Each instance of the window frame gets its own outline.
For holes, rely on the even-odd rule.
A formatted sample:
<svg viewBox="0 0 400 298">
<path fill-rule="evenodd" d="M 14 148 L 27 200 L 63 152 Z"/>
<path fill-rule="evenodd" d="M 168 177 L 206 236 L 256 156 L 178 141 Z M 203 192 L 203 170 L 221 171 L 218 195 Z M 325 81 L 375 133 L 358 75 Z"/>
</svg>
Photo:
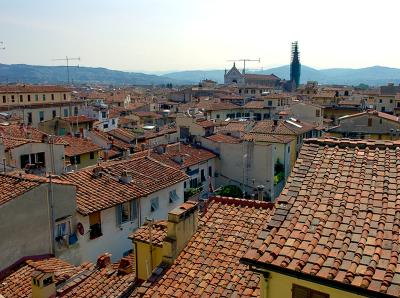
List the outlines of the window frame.
<svg viewBox="0 0 400 298">
<path fill-rule="evenodd" d="M 159 208 L 159 199 L 158 197 L 154 197 L 150 199 L 150 212 L 154 212 L 158 210 Z"/>
</svg>

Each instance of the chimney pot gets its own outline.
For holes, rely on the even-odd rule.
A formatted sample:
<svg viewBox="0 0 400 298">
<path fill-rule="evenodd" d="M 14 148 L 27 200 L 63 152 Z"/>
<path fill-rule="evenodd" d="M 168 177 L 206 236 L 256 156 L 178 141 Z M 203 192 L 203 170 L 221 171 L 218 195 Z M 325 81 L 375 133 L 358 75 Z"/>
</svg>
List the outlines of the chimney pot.
<svg viewBox="0 0 400 298">
<path fill-rule="evenodd" d="M 105 268 L 110 265 L 111 265 L 111 254 L 107 253 L 104 254 L 98 257 L 97 262 L 97 267 L 103 269 L 101 268 Z"/>
</svg>

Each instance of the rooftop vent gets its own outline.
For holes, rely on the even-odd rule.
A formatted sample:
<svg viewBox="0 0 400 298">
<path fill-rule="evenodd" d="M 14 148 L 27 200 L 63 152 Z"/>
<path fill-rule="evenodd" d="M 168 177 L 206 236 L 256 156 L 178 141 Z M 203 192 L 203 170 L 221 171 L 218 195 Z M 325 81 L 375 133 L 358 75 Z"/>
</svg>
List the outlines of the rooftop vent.
<svg viewBox="0 0 400 298">
<path fill-rule="evenodd" d="M 132 182 L 132 177 L 127 170 L 123 170 L 119 180 L 121 180 L 119 181 L 125 184 L 130 184 L 128 183 Z"/>
</svg>

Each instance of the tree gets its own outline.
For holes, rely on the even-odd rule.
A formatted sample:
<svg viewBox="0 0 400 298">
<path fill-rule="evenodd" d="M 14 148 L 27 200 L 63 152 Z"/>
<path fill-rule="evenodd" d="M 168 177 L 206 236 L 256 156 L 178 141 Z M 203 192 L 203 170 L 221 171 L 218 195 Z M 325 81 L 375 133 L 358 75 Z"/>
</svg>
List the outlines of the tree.
<svg viewBox="0 0 400 298">
<path fill-rule="evenodd" d="M 243 193 L 241 189 L 237 186 L 233 185 L 225 185 L 227 186 L 223 186 L 220 190 L 216 192 L 217 195 L 224 196 L 234 197 L 238 198 L 242 198 L 243 197 Z"/>
</svg>

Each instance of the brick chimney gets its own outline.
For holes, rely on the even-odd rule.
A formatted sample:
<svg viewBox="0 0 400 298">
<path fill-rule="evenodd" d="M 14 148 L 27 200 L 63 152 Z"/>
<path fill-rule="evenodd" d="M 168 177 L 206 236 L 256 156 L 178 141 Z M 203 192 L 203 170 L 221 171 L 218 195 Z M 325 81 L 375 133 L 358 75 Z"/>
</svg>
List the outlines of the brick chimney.
<svg viewBox="0 0 400 298">
<path fill-rule="evenodd" d="M 104 253 L 104 254 L 99 256 L 96 264 L 98 268 L 102 269 L 107 267 L 111 265 L 111 254 L 109 253 Z"/>
<path fill-rule="evenodd" d="M 172 264 L 178 255 L 186 245 L 197 229 L 198 223 L 198 203 L 189 201 L 182 204 L 168 213 L 168 223 L 167 236 L 163 244 L 163 262 L 170 264 Z"/>
<path fill-rule="evenodd" d="M 56 286 L 55 281 L 54 272 L 47 271 L 38 269 L 36 269 L 32 274 L 32 298 L 51 298 L 56 297 Z"/>
</svg>

